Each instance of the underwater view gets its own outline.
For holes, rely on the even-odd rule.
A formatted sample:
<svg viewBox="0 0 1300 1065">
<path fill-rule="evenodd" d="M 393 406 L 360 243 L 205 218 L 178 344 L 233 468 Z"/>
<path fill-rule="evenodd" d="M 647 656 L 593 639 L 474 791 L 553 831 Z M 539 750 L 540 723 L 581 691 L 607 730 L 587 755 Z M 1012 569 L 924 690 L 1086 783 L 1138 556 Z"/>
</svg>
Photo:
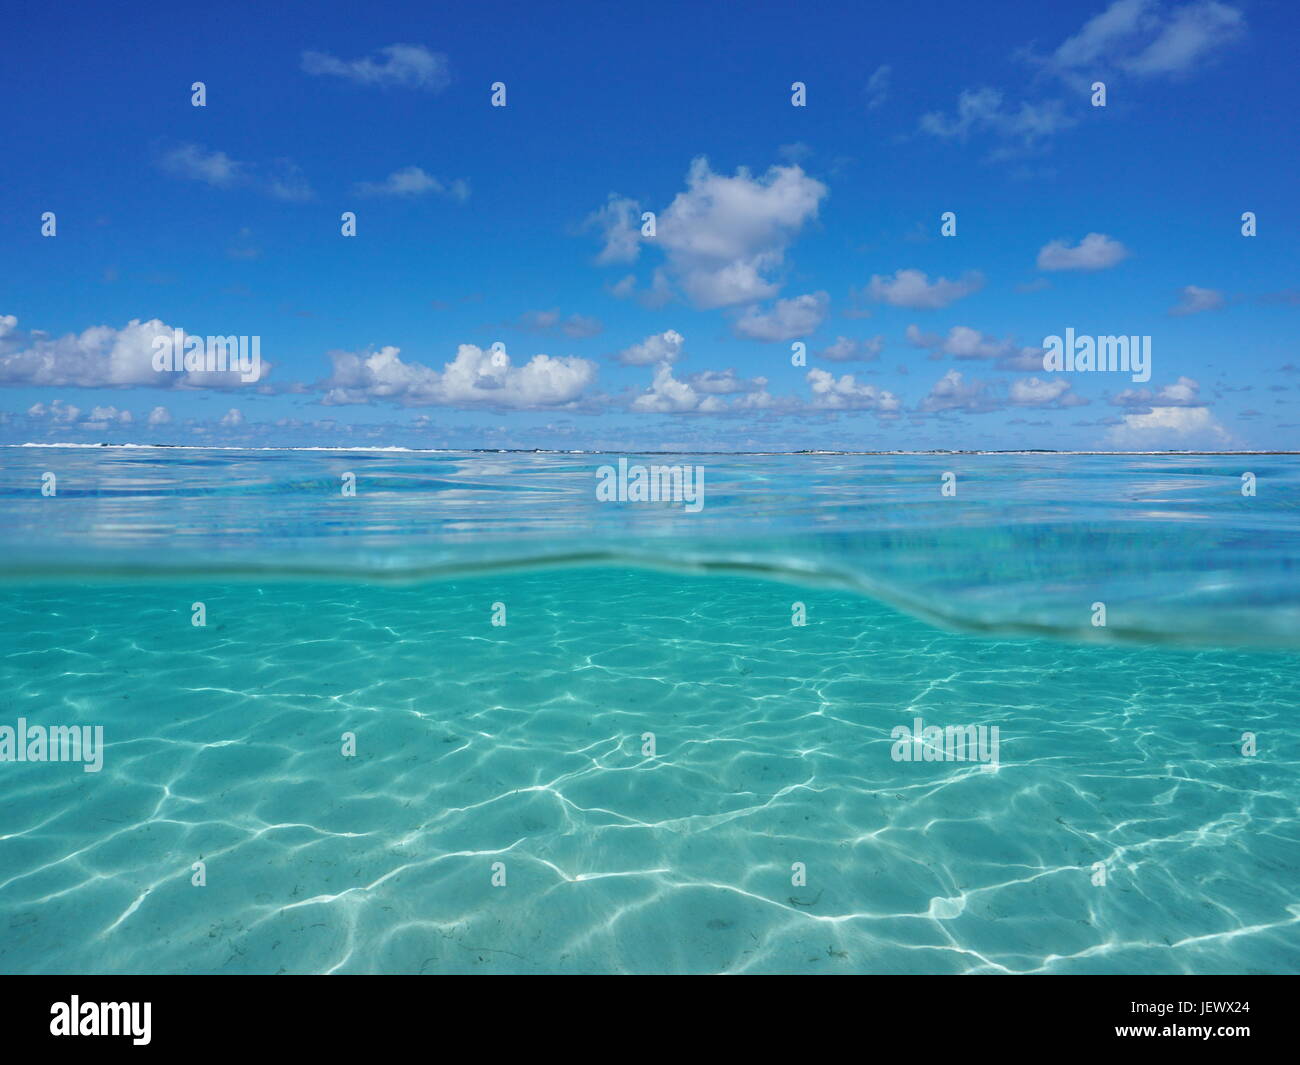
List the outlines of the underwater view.
<svg viewBox="0 0 1300 1065">
<path fill-rule="evenodd" d="M 118 447 L 0 447 L 0 971 L 8 973 L 1024 973 L 1271 974 L 1300 972 L 1300 456 L 1277 454 L 599 454 Z"/>
</svg>

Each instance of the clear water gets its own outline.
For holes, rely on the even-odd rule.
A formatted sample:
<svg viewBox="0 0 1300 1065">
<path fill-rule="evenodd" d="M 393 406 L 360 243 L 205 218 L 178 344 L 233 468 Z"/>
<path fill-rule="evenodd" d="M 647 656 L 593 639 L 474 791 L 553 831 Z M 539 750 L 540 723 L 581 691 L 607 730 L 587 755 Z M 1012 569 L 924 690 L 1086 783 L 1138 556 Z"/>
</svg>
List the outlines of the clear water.
<svg viewBox="0 0 1300 1065">
<path fill-rule="evenodd" d="M 640 460 L 705 466 L 705 507 L 595 501 L 596 468 L 618 457 L 581 455 L 0 449 L 0 722 L 104 726 L 103 770 L 66 763 L 0 762 L 0 972 L 1300 972 L 1300 730 L 1295 726 L 1300 646 L 1300 459 L 1290 456 L 682 456 Z M 998 762 L 899 761 L 891 730 L 920 718 L 929 726 L 999 726 Z M 944 472 L 956 473 L 956 497 L 939 494 Z M 1255 473 L 1259 493 L 1242 496 L 1241 473 Z M 339 493 L 343 473 L 356 474 L 356 497 Z M 45 472 L 56 474 L 57 495 L 40 495 Z"/>
</svg>

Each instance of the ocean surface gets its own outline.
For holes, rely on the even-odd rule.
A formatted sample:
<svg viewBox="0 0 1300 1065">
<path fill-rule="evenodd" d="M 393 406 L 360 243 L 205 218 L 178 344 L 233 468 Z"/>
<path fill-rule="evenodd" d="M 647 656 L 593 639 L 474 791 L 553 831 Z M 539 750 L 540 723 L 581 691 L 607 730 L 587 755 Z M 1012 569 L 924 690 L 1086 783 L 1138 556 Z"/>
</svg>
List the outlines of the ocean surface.
<svg viewBox="0 0 1300 1065">
<path fill-rule="evenodd" d="M 1289 455 L 870 454 L 684 455 L 0 447 L 0 758 L 5 727 L 103 727 L 102 763 L 0 760 L 0 973 L 1300 973 L 1300 457 Z M 619 464 L 702 467 L 703 503 L 600 500 L 597 488 Z M 952 730 L 996 739 L 955 754 Z M 949 730 L 948 740 L 898 738 L 921 726 Z"/>
</svg>

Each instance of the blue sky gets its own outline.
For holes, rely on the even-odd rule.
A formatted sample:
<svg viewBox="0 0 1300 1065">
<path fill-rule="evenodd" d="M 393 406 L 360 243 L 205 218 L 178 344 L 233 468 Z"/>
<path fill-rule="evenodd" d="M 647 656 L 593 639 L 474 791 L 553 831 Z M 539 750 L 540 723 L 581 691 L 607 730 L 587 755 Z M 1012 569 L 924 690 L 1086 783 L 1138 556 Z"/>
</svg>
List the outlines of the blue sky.
<svg viewBox="0 0 1300 1065">
<path fill-rule="evenodd" d="M 143 12 L 45 5 L 9 13 L 0 97 L 7 161 L 0 196 L 0 441 L 732 450 L 991 448 L 1293 448 L 1300 442 L 1296 177 L 1295 5 L 1269 2 L 1106 0 L 1064 4 L 570 4 L 551 12 L 534 5 L 321 4 L 292 10 L 206 4 Z M 260 337 L 262 380 L 154 371 L 151 338 L 178 328 L 188 334 Z M 1043 370 L 1042 341 L 1069 328 L 1081 335 L 1150 336 L 1151 376 Z M 340 235 L 344 211 L 356 212 L 356 237 Z M 506 84 L 505 107 L 490 106 L 493 82 Z M 1256 214 L 1257 236 L 1242 236 L 1242 213 Z M 1092 106 L 1094 81 L 1106 83 L 1106 107 Z M 206 107 L 191 105 L 193 82 L 205 83 Z M 946 211 L 956 213 L 956 236 L 940 236 Z M 655 213 L 656 235 L 641 236 L 642 213 Z M 806 85 L 806 106 L 792 106 L 792 83 Z M 56 236 L 41 235 L 44 213 L 54 212 Z"/>
</svg>

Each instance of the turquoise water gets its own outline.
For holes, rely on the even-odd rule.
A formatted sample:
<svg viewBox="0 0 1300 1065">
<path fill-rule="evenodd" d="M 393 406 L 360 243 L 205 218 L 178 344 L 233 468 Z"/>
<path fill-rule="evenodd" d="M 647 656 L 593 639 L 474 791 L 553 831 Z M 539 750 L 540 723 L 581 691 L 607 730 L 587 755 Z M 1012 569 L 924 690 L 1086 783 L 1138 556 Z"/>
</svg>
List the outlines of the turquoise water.
<svg viewBox="0 0 1300 1065">
<path fill-rule="evenodd" d="M 106 749 L 99 773 L 65 762 L 0 762 L 0 972 L 492 972 L 1275 973 L 1300 971 L 1300 621 L 1300 459 L 1288 456 L 683 456 L 653 460 L 705 466 L 706 506 L 596 502 L 596 469 L 618 456 L 69 449 L 0 449 L 0 724 L 102 725 Z M 894 728 L 925 725 L 999 728 L 996 761 L 897 761 Z M 1241 473 L 1256 474 L 1258 494 L 1242 496 Z M 944 472 L 956 474 L 957 495 L 940 495 Z M 341 494 L 342 474 L 356 474 L 356 496 Z"/>
</svg>

